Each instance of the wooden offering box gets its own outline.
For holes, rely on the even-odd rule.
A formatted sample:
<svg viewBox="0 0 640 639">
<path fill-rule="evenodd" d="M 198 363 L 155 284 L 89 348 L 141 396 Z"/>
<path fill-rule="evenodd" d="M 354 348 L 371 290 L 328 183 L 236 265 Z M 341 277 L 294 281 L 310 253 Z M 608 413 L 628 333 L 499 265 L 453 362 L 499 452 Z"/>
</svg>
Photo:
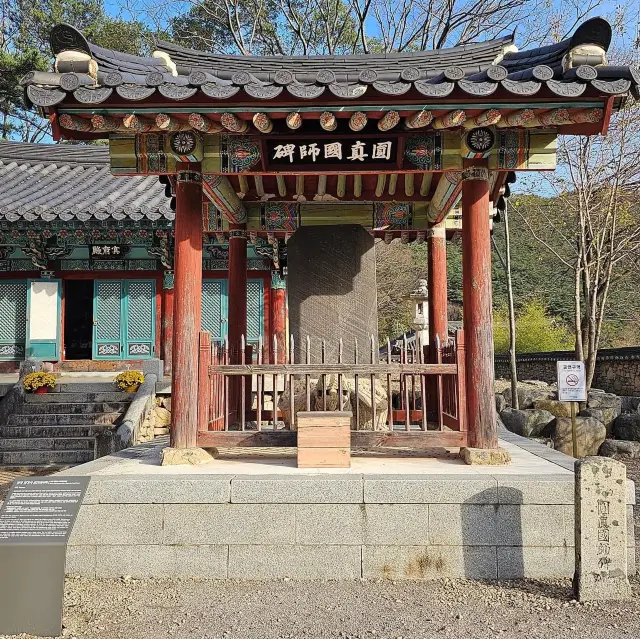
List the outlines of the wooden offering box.
<svg viewBox="0 0 640 639">
<path fill-rule="evenodd" d="M 352 414 L 348 412 L 332 412 L 301 412 L 297 414 L 298 428 L 298 468 L 350 468 L 350 427 Z"/>
</svg>

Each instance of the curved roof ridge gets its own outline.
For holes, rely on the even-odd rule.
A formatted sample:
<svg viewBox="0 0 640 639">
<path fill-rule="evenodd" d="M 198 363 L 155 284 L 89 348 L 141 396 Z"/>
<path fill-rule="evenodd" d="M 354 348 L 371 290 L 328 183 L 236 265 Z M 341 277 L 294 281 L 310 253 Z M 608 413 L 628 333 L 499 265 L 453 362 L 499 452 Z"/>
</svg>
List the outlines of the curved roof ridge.
<svg viewBox="0 0 640 639">
<path fill-rule="evenodd" d="M 415 61 L 425 56 L 436 54 L 458 53 L 476 50 L 496 48 L 500 49 L 505 46 L 514 43 L 515 32 L 510 34 L 489 40 L 438 49 L 430 49 L 406 52 L 364 53 L 356 54 L 287 55 L 258 55 L 228 54 L 203 51 L 182 46 L 171 42 L 158 39 L 155 43 L 158 49 L 169 54 L 190 54 L 210 60 L 219 60 L 223 62 L 236 60 L 263 62 L 267 61 L 290 62 L 304 62 L 315 61 L 324 62 L 338 59 L 343 60 L 355 59 L 361 61 L 384 60 L 400 60 Z"/>
</svg>

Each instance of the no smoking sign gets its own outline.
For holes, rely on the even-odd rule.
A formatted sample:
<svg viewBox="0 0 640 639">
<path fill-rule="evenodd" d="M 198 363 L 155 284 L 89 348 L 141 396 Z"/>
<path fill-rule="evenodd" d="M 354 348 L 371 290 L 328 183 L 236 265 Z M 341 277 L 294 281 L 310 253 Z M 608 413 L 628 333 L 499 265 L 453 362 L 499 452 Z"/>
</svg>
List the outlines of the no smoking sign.
<svg viewBox="0 0 640 639">
<path fill-rule="evenodd" d="M 560 401 L 568 401 L 575 402 L 586 401 L 586 375 L 584 362 L 578 361 L 557 361 L 557 368 L 558 390 L 558 397 Z"/>
</svg>

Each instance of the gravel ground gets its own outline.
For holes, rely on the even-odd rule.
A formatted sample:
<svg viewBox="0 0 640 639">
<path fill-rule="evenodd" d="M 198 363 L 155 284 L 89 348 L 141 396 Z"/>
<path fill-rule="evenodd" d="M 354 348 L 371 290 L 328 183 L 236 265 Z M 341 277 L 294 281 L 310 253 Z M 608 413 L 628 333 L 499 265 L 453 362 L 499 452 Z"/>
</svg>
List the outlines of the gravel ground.
<svg viewBox="0 0 640 639">
<path fill-rule="evenodd" d="M 634 600 L 582 605 L 573 600 L 569 581 L 483 583 L 462 581 L 406 582 L 266 582 L 147 580 L 69 580 L 66 588 L 64 637 L 83 639 L 160 639 L 168 638 L 225 639 L 393 639 L 525 637 L 529 639 L 555 639 L 574 637 L 599 639 L 640 636 L 640 583 L 634 582 Z"/>
<path fill-rule="evenodd" d="M 52 469 L 48 468 L 14 468 L 0 467 L 0 506 L 8 493 L 12 483 L 16 479 L 33 476 L 46 476 L 63 469 L 61 468 L 56 468 Z"/>
</svg>

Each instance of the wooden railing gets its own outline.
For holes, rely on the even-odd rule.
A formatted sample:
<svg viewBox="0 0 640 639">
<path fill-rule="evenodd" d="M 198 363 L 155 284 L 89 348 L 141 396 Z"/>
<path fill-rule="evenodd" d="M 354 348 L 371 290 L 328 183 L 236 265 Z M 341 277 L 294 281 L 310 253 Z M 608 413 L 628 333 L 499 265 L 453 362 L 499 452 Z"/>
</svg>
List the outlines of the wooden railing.
<svg viewBox="0 0 640 639">
<path fill-rule="evenodd" d="M 322 342 L 320 363 L 311 362 L 312 344 L 308 337 L 299 359 L 304 363 L 296 363 L 296 345 L 292 343 L 283 364 L 275 340 L 272 349 L 260 342 L 253 348 L 242 341 L 237 349 L 226 343 L 212 343 L 209 333 L 200 333 L 198 424 L 198 445 L 202 447 L 296 445 L 296 416 L 298 411 L 348 410 L 352 412 L 352 446 L 363 447 L 382 446 L 422 448 L 441 446 L 465 446 L 467 441 L 464 366 L 464 333 L 459 330 L 450 343 L 435 349 L 435 361 L 429 362 L 426 347 L 402 346 L 400 362 L 392 362 L 389 348 L 384 362 L 378 362 L 378 345 L 371 341 L 366 358 L 359 356 L 357 344 L 350 363 L 345 363 L 342 339 L 338 345 L 336 362 L 326 362 L 327 347 Z"/>
</svg>

